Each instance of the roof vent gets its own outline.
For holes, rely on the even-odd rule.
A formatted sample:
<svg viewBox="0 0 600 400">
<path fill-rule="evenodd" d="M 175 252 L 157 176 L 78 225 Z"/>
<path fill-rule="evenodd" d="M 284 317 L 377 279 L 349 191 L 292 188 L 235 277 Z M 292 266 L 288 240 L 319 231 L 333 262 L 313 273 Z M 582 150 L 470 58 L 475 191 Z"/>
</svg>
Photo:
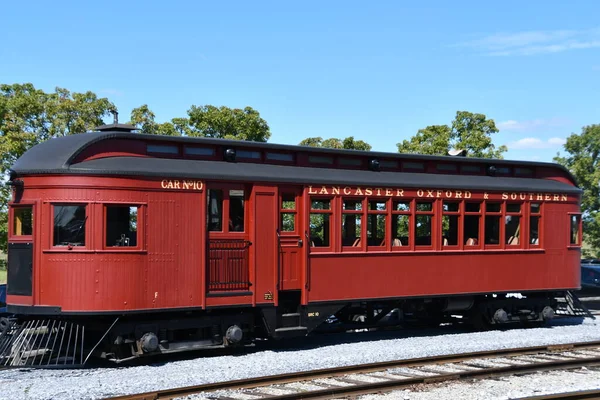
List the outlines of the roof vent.
<svg viewBox="0 0 600 400">
<path fill-rule="evenodd" d="M 114 121 L 113 124 L 108 124 L 97 127 L 96 130 L 102 132 L 131 132 L 138 129 L 134 125 L 126 124 L 118 124 L 118 110 L 112 110 L 113 117 Z"/>
<path fill-rule="evenodd" d="M 451 156 L 467 157 L 467 150 L 465 149 L 453 149 L 448 151 L 448 155 Z"/>
</svg>

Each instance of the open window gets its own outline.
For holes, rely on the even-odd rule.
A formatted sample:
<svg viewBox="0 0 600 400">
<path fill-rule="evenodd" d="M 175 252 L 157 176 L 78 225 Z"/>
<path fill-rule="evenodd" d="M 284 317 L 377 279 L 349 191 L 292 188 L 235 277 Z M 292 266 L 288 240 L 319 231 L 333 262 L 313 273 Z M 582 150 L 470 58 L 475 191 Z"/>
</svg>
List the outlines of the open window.
<svg viewBox="0 0 600 400">
<path fill-rule="evenodd" d="M 461 222 L 460 207 L 461 202 L 451 201 L 444 201 L 442 205 L 442 211 L 443 211 L 441 228 L 442 230 L 442 248 L 451 248 L 453 247 L 458 248 L 459 243 L 461 242 L 459 228 Z"/>
<path fill-rule="evenodd" d="M 341 235 L 342 247 L 351 250 L 359 250 L 363 248 L 362 234 L 363 226 L 363 199 L 354 199 L 344 198 L 342 202 L 342 220 Z"/>
<path fill-rule="evenodd" d="M 541 213 L 541 203 L 530 203 L 529 234 L 529 239 L 530 247 L 540 247 L 540 240 L 539 233 L 540 235 Z"/>
<path fill-rule="evenodd" d="M 581 214 L 571 214 L 570 217 L 570 246 L 575 247 L 580 247 L 582 242 L 581 218 Z"/>
<path fill-rule="evenodd" d="M 320 249 L 331 249 L 331 219 L 332 214 L 331 199 L 319 198 L 311 198 L 310 205 L 309 224 L 311 248 L 311 252 Z"/>
<path fill-rule="evenodd" d="M 432 246 L 432 239 L 433 219 L 434 215 L 433 210 L 433 202 L 427 201 L 417 201 L 415 209 L 415 222 L 414 226 L 415 238 L 415 247 L 428 247 Z"/>
<path fill-rule="evenodd" d="M 11 235 L 14 237 L 21 237 L 32 236 L 33 232 L 33 206 L 20 206 L 12 208 L 12 224 Z"/>
<path fill-rule="evenodd" d="M 105 247 L 125 247 L 129 248 L 134 247 L 138 247 L 139 242 L 138 233 L 138 219 L 140 207 L 136 205 L 131 205 L 111 204 L 105 206 L 105 218 L 106 222 L 105 237 Z"/>
<path fill-rule="evenodd" d="M 518 203 L 506 203 L 505 224 L 505 243 L 507 247 L 521 247 L 521 212 L 522 204 Z"/>
</svg>

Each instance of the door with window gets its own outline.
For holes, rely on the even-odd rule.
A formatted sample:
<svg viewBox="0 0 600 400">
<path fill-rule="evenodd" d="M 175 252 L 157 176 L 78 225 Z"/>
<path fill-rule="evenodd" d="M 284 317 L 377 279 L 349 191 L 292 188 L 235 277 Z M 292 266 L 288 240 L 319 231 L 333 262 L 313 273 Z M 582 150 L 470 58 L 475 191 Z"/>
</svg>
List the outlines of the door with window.
<svg viewBox="0 0 600 400">
<path fill-rule="evenodd" d="M 249 191 L 242 185 L 224 185 L 209 184 L 207 190 L 207 212 L 208 248 L 207 289 L 208 293 L 231 292 L 244 292 L 250 290 L 249 262 L 249 249 L 250 243 L 248 233 L 248 218 L 247 207 Z"/>
<path fill-rule="evenodd" d="M 280 290 L 297 290 L 301 289 L 302 276 L 303 254 L 306 251 L 305 246 L 310 245 L 306 241 L 303 224 L 302 209 L 302 189 L 296 188 L 281 188 L 279 192 L 279 225 L 278 230 L 279 252 L 279 278 Z"/>
</svg>

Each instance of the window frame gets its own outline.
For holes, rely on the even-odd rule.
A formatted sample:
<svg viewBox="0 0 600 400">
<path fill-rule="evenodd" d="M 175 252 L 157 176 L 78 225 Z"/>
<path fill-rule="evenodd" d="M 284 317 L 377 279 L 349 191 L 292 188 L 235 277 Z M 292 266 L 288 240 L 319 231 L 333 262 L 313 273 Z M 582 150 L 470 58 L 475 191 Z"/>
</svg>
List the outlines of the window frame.
<svg viewBox="0 0 600 400">
<path fill-rule="evenodd" d="M 325 214 L 329 215 L 329 224 L 328 228 L 329 232 L 329 242 L 328 246 L 315 246 L 309 245 L 310 253 L 318 253 L 333 252 L 336 247 L 335 243 L 337 235 L 336 222 L 336 196 L 320 195 L 307 195 L 307 189 L 305 189 L 305 194 L 308 198 L 307 205 L 308 210 L 305 219 L 308 219 L 305 226 L 306 232 L 308 233 L 309 239 L 312 242 L 310 222 L 310 218 L 312 214 Z M 313 201 L 329 201 L 329 209 L 313 209 L 312 206 Z"/>
<path fill-rule="evenodd" d="M 527 208 L 529 213 L 528 218 L 528 238 L 527 236 L 528 247 L 532 249 L 536 249 L 543 248 L 542 243 L 544 234 L 542 236 L 543 228 L 543 216 L 544 202 L 540 201 L 529 201 Z M 537 237 L 538 241 L 536 244 L 532 243 L 531 230 L 531 221 L 532 217 L 538 217 L 537 230 Z M 532 212 L 532 204 L 539 204 L 539 212 Z"/>
<path fill-rule="evenodd" d="M 483 218 L 484 214 L 482 208 L 486 206 L 482 200 L 472 199 L 462 200 L 463 218 L 462 230 L 463 235 L 461 243 L 464 249 L 469 250 L 476 250 L 483 249 L 482 240 L 483 234 L 482 236 Z M 465 225 L 467 221 L 468 216 L 478 216 L 477 232 L 478 231 L 477 243 L 472 245 L 468 245 L 467 241 L 472 238 L 466 236 L 465 229 Z M 479 211 L 467 211 L 467 203 L 479 203 Z"/>
<path fill-rule="evenodd" d="M 390 198 L 382 198 L 372 197 L 366 197 L 366 206 L 365 211 L 366 213 L 364 226 L 366 234 L 365 242 L 367 251 L 386 251 L 390 246 L 387 244 L 390 243 L 391 229 Z M 384 233 L 382 241 L 377 245 L 369 245 L 369 240 L 368 229 L 372 214 L 375 215 L 374 219 L 375 223 L 375 229 L 377 229 L 377 215 L 384 215 Z M 385 210 L 379 210 L 375 209 L 373 210 L 369 209 L 370 202 L 385 204 Z"/>
<path fill-rule="evenodd" d="M 232 184 L 206 183 L 206 208 L 205 210 L 207 219 L 205 228 L 209 238 L 214 239 L 224 238 L 231 239 L 246 239 L 249 235 L 250 228 L 249 223 L 249 209 L 250 191 L 246 184 Z M 244 190 L 244 231 L 238 231 L 230 230 L 229 226 L 230 208 L 230 190 Z M 221 190 L 223 194 L 221 214 L 221 230 L 217 231 L 209 229 L 209 224 L 208 222 L 210 217 L 209 208 L 209 190 Z"/>
<path fill-rule="evenodd" d="M 502 240 L 504 250 L 505 249 L 523 249 L 524 236 L 525 212 L 523 210 L 527 203 L 523 201 L 505 200 L 503 206 L 503 218 L 504 234 Z M 518 240 L 518 244 L 509 244 L 506 235 L 506 217 L 510 217 L 516 216 L 519 217 L 519 225 L 518 230 L 519 236 L 517 236 Z M 508 206 L 511 204 L 519 204 L 520 207 L 519 212 L 508 211 Z"/>
<path fill-rule="evenodd" d="M 572 248 L 579 249 L 582 247 L 583 233 L 583 224 L 582 213 L 578 212 L 568 212 L 567 214 L 569 219 L 568 220 L 569 235 L 568 236 L 568 248 Z M 574 216 L 578 222 L 577 227 L 578 225 L 578 243 L 571 243 L 572 230 L 571 232 L 572 227 L 572 223 L 571 221 Z"/>
<path fill-rule="evenodd" d="M 36 233 L 35 223 L 36 219 L 36 213 L 38 208 L 37 203 L 33 202 L 21 202 L 17 203 L 9 203 L 8 212 L 8 240 L 12 242 L 29 242 L 33 241 Z M 14 225 L 15 219 L 14 209 L 19 208 L 31 208 L 32 216 L 32 235 L 16 235 L 14 231 Z"/>
<path fill-rule="evenodd" d="M 340 196 L 340 213 L 341 218 L 339 222 L 339 242 L 343 253 L 344 252 L 349 252 L 366 251 L 367 246 L 366 246 L 365 223 L 366 223 L 365 214 L 366 196 Z M 344 245 L 343 240 L 343 225 L 346 215 L 355 215 L 355 222 L 356 220 L 356 215 L 359 215 L 361 219 L 361 226 L 360 237 L 356 237 L 354 242 L 358 241 L 357 245 Z M 361 209 L 359 210 L 352 209 L 344 210 L 344 201 L 355 201 L 359 204 L 361 204 Z"/>
<path fill-rule="evenodd" d="M 284 188 L 280 189 L 278 198 L 279 204 L 278 208 L 279 210 L 279 224 L 278 231 L 281 236 L 300 236 L 301 234 L 299 227 L 300 223 L 299 219 L 301 214 L 299 213 L 301 200 L 301 195 L 297 191 L 291 190 L 287 190 Z M 294 230 L 288 231 L 283 230 L 283 214 L 290 214 L 294 216 Z M 283 200 L 287 196 L 294 196 L 294 209 L 288 209 L 283 207 L 283 202 L 288 200 Z"/>
<path fill-rule="evenodd" d="M 482 208 L 483 214 L 482 218 L 483 228 L 482 227 L 483 238 L 482 242 L 484 250 L 498 250 L 504 248 L 504 241 L 505 233 L 504 235 L 505 225 L 504 210 L 505 208 L 506 200 L 484 200 L 482 203 Z M 499 221 L 498 238 L 498 244 L 490 244 L 486 243 L 486 220 L 487 216 L 497 217 Z M 487 208 L 488 204 L 500 204 L 500 211 L 488 211 Z"/>
<path fill-rule="evenodd" d="M 54 250 L 74 252 L 82 251 L 89 251 L 94 248 L 91 243 L 93 239 L 91 225 L 89 222 L 91 216 L 93 216 L 94 212 L 91 208 L 93 203 L 88 201 L 62 201 L 58 202 L 49 202 L 50 212 L 48 217 L 50 221 L 49 226 L 51 226 L 50 243 L 50 249 Z M 56 206 L 81 206 L 85 207 L 85 223 L 84 234 L 85 242 L 83 246 L 73 246 L 69 244 L 65 245 L 55 245 L 55 227 L 54 223 L 55 209 Z"/>
<path fill-rule="evenodd" d="M 440 247 L 443 251 L 454 250 L 462 250 L 464 242 L 463 237 L 463 222 L 464 214 L 463 212 L 464 208 L 462 200 L 448 199 L 444 199 L 440 201 L 440 222 L 439 226 L 440 240 Z M 444 245 L 443 216 L 457 216 L 458 218 L 457 245 Z M 444 211 L 444 203 L 453 203 L 458 204 L 458 211 Z"/>
<path fill-rule="evenodd" d="M 413 241 L 414 245 L 414 250 L 434 250 L 436 245 L 436 236 L 435 232 L 437 232 L 437 217 L 441 213 L 437 213 L 436 209 L 438 201 L 436 200 L 431 200 L 420 198 L 414 199 L 413 214 L 413 218 L 412 225 L 414 228 L 412 234 Z M 417 241 L 417 228 L 418 216 L 423 216 L 421 215 L 426 215 L 430 216 L 430 244 L 426 245 L 418 244 Z M 424 204 L 429 202 L 431 205 L 431 211 L 421 211 L 417 210 L 417 204 Z"/>
<path fill-rule="evenodd" d="M 390 240 L 390 244 L 392 252 L 401 252 L 414 251 L 414 240 L 412 236 L 414 230 L 412 225 L 414 221 L 415 197 L 410 199 L 391 199 L 390 209 L 391 215 L 389 223 L 390 225 L 389 234 Z M 396 220 L 398 215 L 403 215 L 408 217 L 408 234 L 407 238 L 408 242 L 406 245 L 396 246 L 393 245 L 394 240 L 397 239 L 402 240 L 396 236 L 397 232 L 392 229 L 394 225 L 393 221 Z M 407 210 L 397 210 L 394 203 L 408 203 L 409 209 Z"/>
<path fill-rule="evenodd" d="M 147 205 L 146 203 L 132 202 L 114 202 L 110 201 L 108 202 L 101 202 L 102 210 L 102 245 L 99 247 L 104 251 L 129 252 L 138 252 L 145 249 L 145 236 L 144 232 L 145 222 L 145 212 Z M 137 207 L 137 219 L 136 242 L 136 246 L 111 246 L 107 245 L 108 211 L 108 206 Z"/>
</svg>

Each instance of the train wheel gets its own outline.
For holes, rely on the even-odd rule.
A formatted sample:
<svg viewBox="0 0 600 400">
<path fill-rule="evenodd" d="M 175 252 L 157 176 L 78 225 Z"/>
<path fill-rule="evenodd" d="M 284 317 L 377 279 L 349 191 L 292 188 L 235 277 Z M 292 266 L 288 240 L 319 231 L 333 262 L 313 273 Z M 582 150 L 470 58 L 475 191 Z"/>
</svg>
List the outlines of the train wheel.
<svg viewBox="0 0 600 400">
<path fill-rule="evenodd" d="M 10 318 L 2 317 L 0 319 L 0 335 L 1 335 L 8 331 L 9 328 L 11 324 L 11 321 L 8 319 Z"/>
</svg>

